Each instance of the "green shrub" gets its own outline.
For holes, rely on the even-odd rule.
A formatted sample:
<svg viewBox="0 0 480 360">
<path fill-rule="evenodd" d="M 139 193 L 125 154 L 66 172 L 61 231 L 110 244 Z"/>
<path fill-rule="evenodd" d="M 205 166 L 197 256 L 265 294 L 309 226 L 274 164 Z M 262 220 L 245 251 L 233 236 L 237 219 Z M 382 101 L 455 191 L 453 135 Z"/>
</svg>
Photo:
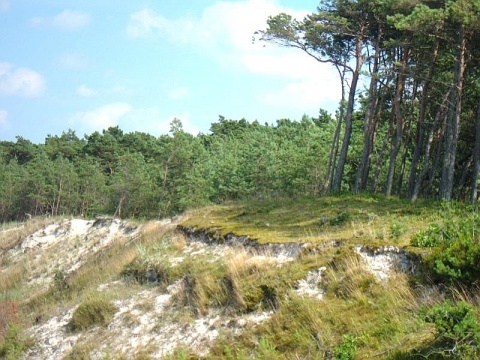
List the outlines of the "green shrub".
<svg viewBox="0 0 480 360">
<path fill-rule="evenodd" d="M 106 326 L 111 320 L 117 308 L 109 301 L 102 299 L 93 299 L 83 302 L 74 312 L 70 324 L 71 330 L 84 330 L 97 325 L 102 326 Z"/>
<path fill-rule="evenodd" d="M 23 353 L 29 348 L 34 345 L 33 344 L 32 340 L 23 336 L 21 327 L 17 324 L 11 323 L 7 327 L 5 336 L 3 340 L 0 340 L 0 358 L 8 360 L 15 360 L 21 358 Z"/>
<path fill-rule="evenodd" d="M 438 245 L 448 239 L 449 239 L 450 235 L 447 230 L 443 227 L 435 223 L 430 224 L 428 228 L 424 230 L 419 232 L 412 237 L 411 241 L 411 245 L 417 247 L 434 247 Z"/>
<path fill-rule="evenodd" d="M 335 360 L 353 360 L 357 351 L 357 339 L 354 335 L 343 335 L 343 341 L 338 345 L 334 348 L 333 353 L 334 357 L 332 358 Z"/>
<path fill-rule="evenodd" d="M 477 226 L 480 222 L 480 217 L 474 213 L 457 220 L 449 219 L 443 225 L 433 224 L 426 230 L 417 234 L 411 241 L 412 246 L 432 247 L 433 249 L 430 255 L 426 256 L 425 261 L 427 267 L 438 281 L 462 283 L 468 285 L 480 279 L 480 233 L 477 229 Z"/>
<path fill-rule="evenodd" d="M 433 348 L 441 354 L 448 354 L 452 358 L 476 358 L 480 353 L 479 349 L 480 343 L 480 325 L 470 305 L 462 301 L 455 304 L 445 301 L 444 303 L 436 305 L 425 311 L 425 321 L 434 324 L 436 332 Z"/>
<path fill-rule="evenodd" d="M 400 238 L 405 232 L 405 224 L 399 221 L 394 221 L 390 226 L 390 234 L 391 238 L 396 239 Z"/>
<path fill-rule="evenodd" d="M 347 223 L 351 220 L 351 214 L 347 212 L 340 212 L 334 217 L 329 220 L 329 224 L 333 226 L 339 226 L 343 225 Z"/>
</svg>

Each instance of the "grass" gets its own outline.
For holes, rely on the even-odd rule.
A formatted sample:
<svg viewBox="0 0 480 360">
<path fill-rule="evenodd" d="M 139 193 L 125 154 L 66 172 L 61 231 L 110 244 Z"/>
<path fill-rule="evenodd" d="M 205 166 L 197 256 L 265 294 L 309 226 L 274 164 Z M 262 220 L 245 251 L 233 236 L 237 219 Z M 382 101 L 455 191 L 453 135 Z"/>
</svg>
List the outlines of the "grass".
<svg viewBox="0 0 480 360">
<path fill-rule="evenodd" d="M 182 225 L 206 230 L 221 237 L 231 233 L 238 235 L 245 235 L 261 243 L 280 242 L 305 242 L 320 243 L 331 240 L 348 241 L 358 243 L 393 243 L 406 246 L 413 234 L 424 228 L 425 224 L 431 221 L 441 207 L 439 203 L 423 202 L 412 203 L 394 198 L 385 198 L 378 196 L 341 196 L 331 197 L 253 201 L 208 207 L 189 212 L 187 218 Z"/>
<path fill-rule="evenodd" d="M 69 326 L 73 331 L 79 331 L 88 329 L 94 326 L 106 326 L 112 319 L 116 311 L 115 306 L 109 301 L 101 297 L 95 297 L 80 304 L 74 312 L 71 319 Z"/>
<path fill-rule="evenodd" d="M 14 247 L 24 238 L 29 235 L 49 225 L 60 219 L 58 218 L 53 218 L 37 217 L 29 220 L 25 222 L 15 222 L 5 223 L 1 224 L 0 231 L 0 255 L 5 251 Z"/>
<path fill-rule="evenodd" d="M 424 248 L 414 249 L 409 246 L 411 238 L 434 222 L 455 221 L 474 209 L 453 203 L 448 205 L 431 202 L 410 203 L 399 199 L 363 195 L 241 202 L 207 207 L 189 212 L 181 225 L 206 230 L 211 236 L 220 238 L 228 234 L 245 235 L 261 243 L 308 242 L 318 245 L 336 240 L 338 246 L 313 247 L 315 251 L 304 251 L 298 258 L 282 263 L 273 260 L 268 254 L 253 254 L 242 248 L 232 248 L 221 255 L 212 250 L 188 250 L 188 240 L 180 233 L 152 222 L 142 225 L 141 235 L 132 242 L 118 241 L 89 259 L 75 272 L 66 275 L 59 268 L 55 280 L 48 288 L 33 292 L 25 287 L 25 275 L 28 271 L 28 262 L 15 263 L 12 259 L 1 257 L 2 271 L 0 278 L 0 318 L 9 319 L 0 324 L 0 351 L 17 355 L 31 344 L 21 336 L 21 329 L 77 306 L 70 323 L 70 328 L 80 333 L 94 333 L 100 336 L 83 339 L 66 355 L 66 359 L 88 358 L 108 331 L 105 327 L 115 313 L 114 301 L 129 298 L 142 289 L 164 294 L 169 286 L 176 283 L 180 289 L 173 298 L 173 312 L 158 320 L 157 326 L 172 319 L 186 326 L 204 315 L 213 313 L 238 318 L 261 311 L 268 311 L 272 317 L 260 323 L 247 322 L 239 334 L 224 326 L 206 358 L 211 359 L 368 359 L 413 359 L 431 352 L 436 336 L 435 327 L 422 317 L 422 312 L 446 301 L 469 303 L 476 318 L 480 316 L 480 289 L 473 287 L 439 287 L 422 277 L 414 278 L 398 273 L 386 281 L 380 281 L 371 274 L 353 250 L 353 245 L 375 246 L 386 245 L 404 246 L 420 254 L 430 251 Z M 294 290 L 298 281 L 305 278 L 308 272 L 326 266 L 321 285 L 325 293 L 323 301 L 300 295 Z M 28 231 L 20 224 L 3 225 L 7 232 L 0 235 L 0 250 L 14 248 L 24 236 L 47 225 L 46 220 L 33 220 Z M 150 297 L 135 305 L 135 313 L 122 315 L 125 327 L 134 327 L 140 322 L 140 314 L 154 311 L 155 303 Z M 166 359 L 201 359 L 189 349 L 181 346 Z M 98 286 L 122 279 L 119 285 L 100 292 Z M 105 358 L 133 358 L 127 354 L 112 353 Z M 150 358 L 149 350 L 144 350 L 137 358 Z"/>
</svg>

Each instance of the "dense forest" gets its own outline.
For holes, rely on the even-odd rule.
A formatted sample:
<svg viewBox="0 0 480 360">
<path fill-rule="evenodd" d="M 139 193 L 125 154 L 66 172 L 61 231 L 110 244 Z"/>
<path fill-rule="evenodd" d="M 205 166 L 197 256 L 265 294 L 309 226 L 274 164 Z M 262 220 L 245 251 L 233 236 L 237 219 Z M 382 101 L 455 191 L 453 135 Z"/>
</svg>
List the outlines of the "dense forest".
<svg viewBox="0 0 480 360">
<path fill-rule="evenodd" d="M 44 144 L 34 144 L 20 137 L 14 142 L 0 142 L 0 220 L 22 219 L 26 216 L 72 214 L 90 216 L 97 214 L 114 214 L 121 217 L 164 217 L 193 207 L 215 202 L 253 197 L 318 195 L 323 191 L 325 172 L 324 160 L 328 157 L 328 144 L 335 129 L 335 122 L 325 112 L 319 119 L 305 118 L 300 122 L 279 120 L 275 126 L 221 118 L 211 125 L 211 133 L 194 136 L 184 131 L 179 120 L 172 121 L 170 133 L 157 138 L 145 133 L 124 133 L 117 127 L 88 135 L 81 139 L 71 130 L 59 136 L 48 136 Z"/>
<path fill-rule="evenodd" d="M 299 21 L 286 14 L 269 17 L 267 29 L 256 33 L 258 39 L 288 47 L 298 48 L 322 63 L 329 63 L 337 70 L 342 87 L 341 106 L 338 115 L 338 129 L 332 143 L 327 169 L 330 179 L 327 187 L 334 192 L 341 191 L 346 181 L 353 192 L 382 189 L 386 195 L 399 194 L 415 200 L 418 196 L 438 197 L 445 200 L 468 197 L 475 202 L 477 195 L 477 180 L 480 167 L 480 0 L 327 0 L 322 1 L 316 12 Z M 353 138 L 360 138 L 361 146 L 360 154 L 351 155 Z M 380 185 L 378 181 L 382 168 L 386 168 L 386 176 Z M 353 180 L 347 175 L 349 166 L 355 167 Z"/>
<path fill-rule="evenodd" d="M 274 197 L 312 196 L 342 192 L 370 192 L 401 196 L 414 200 L 420 197 L 476 201 L 480 159 L 480 0 L 437 1 L 433 0 L 327 0 L 321 2 L 316 12 L 299 21 L 284 13 L 268 18 L 266 30 L 260 30 L 253 36 L 256 40 L 299 49 L 320 62 L 330 64 L 337 71 L 342 90 L 337 113 L 331 115 L 320 109 L 318 118 L 305 116 L 299 122 L 280 118 L 274 125 L 221 118 L 212 124 L 209 133 L 194 136 L 183 131 L 181 121 L 173 120 L 169 134 L 158 137 L 139 132 L 125 133 L 117 126 L 79 138 L 71 129 L 59 136 L 48 136 L 43 144 L 35 144 L 19 136 L 15 142 L 0 141 L 0 221 L 22 219 L 26 216 L 72 214 L 90 216 L 106 212 L 121 217 L 163 217 L 197 206 L 234 199 Z"/>
</svg>

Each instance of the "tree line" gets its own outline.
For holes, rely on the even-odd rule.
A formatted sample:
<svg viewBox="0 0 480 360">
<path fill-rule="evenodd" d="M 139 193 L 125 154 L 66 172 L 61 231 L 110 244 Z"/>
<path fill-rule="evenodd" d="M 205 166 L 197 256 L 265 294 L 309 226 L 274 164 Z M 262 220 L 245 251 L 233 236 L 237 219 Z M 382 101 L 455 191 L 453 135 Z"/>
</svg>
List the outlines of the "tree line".
<svg viewBox="0 0 480 360">
<path fill-rule="evenodd" d="M 328 63 L 336 69 L 341 87 L 338 110 L 333 116 L 321 109 L 317 118 L 305 116 L 299 122 L 281 118 L 274 125 L 221 118 L 212 124 L 208 134 L 191 135 L 184 131 L 180 120 L 174 119 L 169 133 L 158 137 L 139 132 L 125 133 L 117 126 L 79 138 L 72 129 L 59 136 L 48 136 L 43 144 L 34 144 L 23 138 L 0 142 L 0 220 L 24 219 L 26 215 L 51 215 L 72 214 L 89 216 L 106 213 L 122 217 L 164 217 L 198 206 L 230 200 L 283 196 L 308 196 L 344 192 L 369 192 L 415 199 L 419 198 L 456 199 L 476 202 L 480 161 L 480 0 L 323 0 L 315 12 L 298 21 L 288 14 L 272 15 L 267 21 L 267 29 L 256 32 L 255 39 L 298 49 L 322 63 Z"/>
<path fill-rule="evenodd" d="M 256 32 L 256 39 L 298 49 L 322 63 L 329 63 L 337 70 L 342 88 L 338 127 L 332 141 L 327 170 L 330 179 L 326 185 L 330 192 L 341 191 L 345 181 L 345 171 L 352 148 L 353 137 L 361 138 L 361 151 L 354 160 L 355 175 L 347 181 L 352 192 L 382 191 L 387 195 L 397 194 L 414 200 L 421 196 L 435 197 L 447 200 L 454 198 L 467 198 L 476 202 L 480 156 L 480 0 L 323 0 L 316 11 L 299 21 L 284 13 L 268 18 L 267 29 Z M 378 181 L 379 171 L 384 165 L 387 171 L 384 184 Z M 360 117 L 361 127 L 354 125 Z"/>
<path fill-rule="evenodd" d="M 120 217 L 166 217 L 193 207 L 230 200 L 282 196 L 313 196 L 322 193 L 325 174 L 323 161 L 328 155 L 328 147 L 336 122 L 323 110 L 317 118 L 305 116 L 301 121 L 279 120 L 273 125 L 221 118 L 212 124 L 209 134 L 192 135 L 184 131 L 180 120 L 176 119 L 172 122 L 170 132 L 159 137 L 140 132 L 125 133 L 117 126 L 79 138 L 72 129 L 59 136 L 47 136 L 43 144 L 35 144 L 19 136 L 13 141 L 0 141 L 0 221 L 19 220 L 29 216 L 67 214 L 89 216 L 101 214 L 113 214 Z"/>
</svg>

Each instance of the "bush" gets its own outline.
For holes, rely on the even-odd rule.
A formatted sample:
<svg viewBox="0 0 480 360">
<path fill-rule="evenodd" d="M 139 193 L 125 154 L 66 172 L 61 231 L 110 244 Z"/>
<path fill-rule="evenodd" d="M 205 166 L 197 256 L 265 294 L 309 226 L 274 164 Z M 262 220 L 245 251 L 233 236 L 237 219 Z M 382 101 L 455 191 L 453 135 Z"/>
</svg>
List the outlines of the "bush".
<svg viewBox="0 0 480 360">
<path fill-rule="evenodd" d="M 435 325 L 436 333 L 434 344 L 434 348 L 442 354 L 448 354 L 452 357 L 463 358 L 476 358 L 480 354 L 479 350 L 480 342 L 480 325 L 470 305 L 464 302 L 459 302 L 456 304 L 451 304 L 448 300 L 443 303 L 436 305 L 425 311 L 425 321 Z"/>
<path fill-rule="evenodd" d="M 336 216 L 329 220 L 329 224 L 333 226 L 340 226 L 344 225 L 350 221 L 351 219 L 352 218 L 350 213 L 346 212 L 341 212 L 336 215 Z"/>
<path fill-rule="evenodd" d="M 333 355 L 334 355 L 333 360 L 353 360 L 357 351 L 357 339 L 354 335 L 343 335 L 343 341 L 338 345 L 334 348 Z"/>
<path fill-rule="evenodd" d="M 0 340 L 0 359 L 13 360 L 21 358 L 23 353 L 29 348 L 33 345 L 32 340 L 23 336 L 21 327 L 17 324 L 12 323 L 7 326 L 6 333 L 3 340 Z"/>
<path fill-rule="evenodd" d="M 438 281 L 462 283 L 469 285 L 480 279 L 480 232 L 477 231 L 477 226 L 480 222 L 480 217 L 476 214 L 472 214 L 456 221 L 451 219 L 446 221 L 443 225 L 433 224 L 426 230 L 417 234 L 411 241 L 412 246 L 433 247 L 432 253 L 425 258 L 427 267 Z"/>
<path fill-rule="evenodd" d="M 70 324 L 71 330 L 84 330 L 96 325 L 105 326 L 111 321 L 116 310 L 115 306 L 109 301 L 102 299 L 93 299 L 82 303 L 74 312 Z"/>
<path fill-rule="evenodd" d="M 434 223 L 430 225 L 427 229 L 419 232 L 412 237 L 411 241 L 411 245 L 417 247 L 434 247 L 438 245 L 444 239 L 445 235 L 444 231 L 440 225 Z"/>
</svg>

